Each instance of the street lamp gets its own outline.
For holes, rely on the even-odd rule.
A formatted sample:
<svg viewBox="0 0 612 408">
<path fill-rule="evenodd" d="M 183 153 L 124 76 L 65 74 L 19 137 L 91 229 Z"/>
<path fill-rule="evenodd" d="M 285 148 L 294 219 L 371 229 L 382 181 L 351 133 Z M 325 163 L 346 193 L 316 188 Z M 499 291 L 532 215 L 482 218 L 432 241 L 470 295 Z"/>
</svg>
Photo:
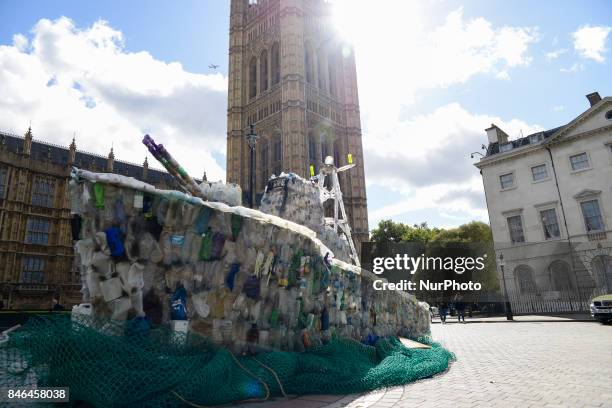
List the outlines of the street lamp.
<svg viewBox="0 0 612 408">
<path fill-rule="evenodd" d="M 254 128 L 254 124 L 250 124 L 250 129 L 248 135 L 247 133 L 246 138 L 250 151 L 250 168 L 249 193 L 250 197 L 249 199 L 251 208 L 254 208 L 255 198 L 255 149 L 259 136 L 255 133 Z"/>
<path fill-rule="evenodd" d="M 499 258 L 499 264 L 501 269 L 503 286 L 504 286 L 506 316 L 507 320 L 513 320 L 513 316 L 507 290 L 505 274 L 504 270 L 505 264 L 504 260 L 503 253 L 500 253 Z"/>
</svg>

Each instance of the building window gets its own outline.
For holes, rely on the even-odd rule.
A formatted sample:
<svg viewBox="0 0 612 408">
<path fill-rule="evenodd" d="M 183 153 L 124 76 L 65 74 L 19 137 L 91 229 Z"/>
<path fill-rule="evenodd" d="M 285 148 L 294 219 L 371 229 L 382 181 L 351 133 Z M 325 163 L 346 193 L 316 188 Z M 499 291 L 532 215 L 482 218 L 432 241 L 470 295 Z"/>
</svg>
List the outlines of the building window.
<svg viewBox="0 0 612 408">
<path fill-rule="evenodd" d="M 249 98 L 254 98 L 257 94 L 257 60 L 254 56 L 250 61 L 249 66 Z"/>
<path fill-rule="evenodd" d="M 278 41 L 272 45 L 271 52 L 271 66 L 272 86 L 280 82 L 280 54 Z"/>
<path fill-rule="evenodd" d="M 328 57 L 329 64 L 328 65 L 329 89 L 332 96 L 336 96 L 336 71 L 337 67 L 336 62 L 336 58 L 330 54 Z"/>
<path fill-rule="evenodd" d="M 510 233 L 510 238 L 512 243 L 520 243 L 525 242 L 525 239 L 523 229 L 521 215 L 507 217 L 507 221 Z"/>
<path fill-rule="evenodd" d="M 21 283 L 35 283 L 39 284 L 44 283 L 44 271 L 45 263 L 44 259 L 35 257 L 27 257 L 23 259 L 22 272 L 20 278 Z"/>
<path fill-rule="evenodd" d="M 571 156 L 570 157 L 570 161 L 572 170 L 575 171 L 589 168 L 590 167 L 588 157 L 586 153 L 581 153 Z"/>
<path fill-rule="evenodd" d="M 314 166 L 315 172 L 318 170 L 318 163 L 316 150 L 317 150 L 314 136 L 311 133 L 308 138 L 309 158 L 309 160 L 310 164 Z"/>
<path fill-rule="evenodd" d="M 536 293 L 537 289 L 534 279 L 534 274 L 532 268 L 526 265 L 518 265 L 514 272 L 517 285 L 519 289 L 520 293 Z"/>
<path fill-rule="evenodd" d="M 45 245 L 49 244 L 50 223 L 48 220 L 41 218 L 30 218 L 27 220 L 26 231 L 26 243 L 30 244 Z"/>
<path fill-rule="evenodd" d="M 510 188 L 514 186 L 514 173 L 508 173 L 500 176 L 500 181 L 501 189 L 506 189 Z"/>
<path fill-rule="evenodd" d="M 612 256 L 598 255 L 592 259 L 591 264 L 591 268 L 597 284 L 599 288 L 608 288 L 612 285 Z"/>
<path fill-rule="evenodd" d="M 312 84 L 314 83 L 313 67 L 312 54 L 310 43 L 306 43 L 305 46 L 305 62 L 304 60 L 305 65 L 306 79 L 307 83 Z"/>
<path fill-rule="evenodd" d="M 321 151 L 321 162 L 324 163 L 325 163 L 325 161 L 326 157 L 330 155 L 329 152 L 329 147 L 327 143 L 326 142 L 322 142 L 320 147 Z"/>
<path fill-rule="evenodd" d="M 263 186 L 265 187 L 269 177 L 269 172 L 268 167 L 269 169 L 268 148 L 268 144 L 266 143 L 262 143 L 264 144 L 261 144 L 260 152 L 261 156 L 261 167 Z"/>
<path fill-rule="evenodd" d="M 559 291 L 566 292 L 575 289 L 574 281 L 572 277 L 569 265 L 565 262 L 561 260 L 557 260 L 552 262 L 549 266 L 549 271 L 551 284 L 553 291 Z"/>
<path fill-rule="evenodd" d="M 276 135 L 274 139 L 273 146 L 273 159 L 274 163 L 273 167 L 273 171 L 276 176 L 279 176 L 282 171 L 282 140 L 280 135 Z"/>
<path fill-rule="evenodd" d="M 543 180 L 548 178 L 547 167 L 545 163 L 541 165 L 531 167 L 532 177 L 533 177 L 533 181 L 538 181 Z"/>
<path fill-rule="evenodd" d="M 560 231 L 556 211 L 555 209 L 548 209 L 540 211 L 540 215 L 544 231 L 545 238 L 548 239 L 555 238 L 560 236 Z"/>
<path fill-rule="evenodd" d="M 6 194 L 8 183 L 8 168 L 6 167 L 0 167 L 0 199 L 4 199 Z"/>
<path fill-rule="evenodd" d="M 54 199 L 54 182 L 52 179 L 44 177 L 36 177 L 33 183 L 32 202 L 33 205 L 45 207 L 52 207 Z"/>
<path fill-rule="evenodd" d="M 612 110 L 610 110 L 606 112 L 605 117 L 608 120 L 612 120 Z"/>
<path fill-rule="evenodd" d="M 267 50 L 263 50 L 261 53 L 260 58 L 260 77 L 261 87 L 260 85 L 261 92 L 266 91 L 268 88 L 268 57 Z"/>
<path fill-rule="evenodd" d="M 324 58 L 324 54 L 322 53 L 318 55 L 317 64 L 318 83 L 318 87 L 323 90 L 327 90 L 327 85 L 325 77 L 327 70 L 325 62 L 323 59 Z"/>
<path fill-rule="evenodd" d="M 604 226 L 598 200 L 592 200 L 588 201 L 581 202 L 581 207 L 582 211 L 587 232 L 600 232 L 604 230 Z"/>
</svg>

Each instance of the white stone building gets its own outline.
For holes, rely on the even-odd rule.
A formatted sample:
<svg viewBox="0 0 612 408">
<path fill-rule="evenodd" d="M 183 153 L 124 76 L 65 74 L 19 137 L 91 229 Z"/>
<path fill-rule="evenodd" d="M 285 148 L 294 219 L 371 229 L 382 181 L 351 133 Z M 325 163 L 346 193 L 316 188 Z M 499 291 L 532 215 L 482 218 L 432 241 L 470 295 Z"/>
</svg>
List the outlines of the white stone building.
<svg viewBox="0 0 612 408">
<path fill-rule="evenodd" d="M 587 95 L 591 107 L 566 125 L 510 141 L 507 134 L 494 124 L 486 130 L 489 142 L 485 156 L 475 164 L 482 174 L 489 216 L 497 255 L 503 254 L 505 282 L 511 294 L 551 300 L 560 299 L 577 294 L 579 298 L 589 298 L 593 293 L 612 292 L 612 125 L 612 97 L 601 98 L 597 92 Z"/>
</svg>

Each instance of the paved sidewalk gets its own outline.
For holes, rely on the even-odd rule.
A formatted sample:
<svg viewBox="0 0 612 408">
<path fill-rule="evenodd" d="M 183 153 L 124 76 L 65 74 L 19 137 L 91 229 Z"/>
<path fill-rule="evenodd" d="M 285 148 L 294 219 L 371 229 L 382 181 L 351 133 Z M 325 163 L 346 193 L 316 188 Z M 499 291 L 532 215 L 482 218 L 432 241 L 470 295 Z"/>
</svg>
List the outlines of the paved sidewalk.
<svg viewBox="0 0 612 408">
<path fill-rule="evenodd" d="M 512 323 L 506 324 L 433 324 L 432 331 L 434 338 L 456 354 L 457 360 L 447 372 L 432 378 L 401 386 L 362 395 L 334 396 L 305 396 L 295 399 L 280 399 L 263 403 L 241 404 L 242 407 L 338 408 L 345 405 L 350 408 L 437 407 L 612 407 L 612 326 L 606 326 L 593 322 L 532 322 Z"/>
</svg>

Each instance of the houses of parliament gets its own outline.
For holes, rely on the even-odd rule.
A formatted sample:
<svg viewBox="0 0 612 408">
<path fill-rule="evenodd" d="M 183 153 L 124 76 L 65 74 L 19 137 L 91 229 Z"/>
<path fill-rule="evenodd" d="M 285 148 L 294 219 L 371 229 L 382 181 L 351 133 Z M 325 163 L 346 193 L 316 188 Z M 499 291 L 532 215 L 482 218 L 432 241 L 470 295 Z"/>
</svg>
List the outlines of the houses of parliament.
<svg viewBox="0 0 612 408">
<path fill-rule="evenodd" d="M 338 39 L 331 25 L 330 5 L 323 0 L 232 0 L 230 14 L 228 104 L 227 117 L 227 181 L 240 184 L 245 193 L 249 195 L 249 151 L 246 136 L 252 124 L 260 138 L 256 147 L 255 176 L 256 195 L 260 196 L 271 175 L 289 171 L 309 178 L 311 165 L 316 172 L 326 156 L 332 156 L 337 167 L 346 164 L 349 153 L 357 166 L 339 176 L 345 204 L 356 243 L 368 239 L 367 207 L 355 62 L 352 48 Z M 69 177 L 72 166 L 100 172 L 111 172 L 136 178 L 164 189 L 180 188 L 168 173 L 149 168 L 147 160 L 141 165 L 115 160 L 112 148 L 107 156 L 79 151 L 74 140 L 67 148 L 35 139 L 31 128 L 23 136 L 0 132 L 0 299 L 2 307 L 13 309 L 51 309 L 54 299 L 65 306 L 81 303 L 80 276 L 74 264 L 73 243 L 76 221 L 70 210 L 68 194 Z"/>
</svg>

